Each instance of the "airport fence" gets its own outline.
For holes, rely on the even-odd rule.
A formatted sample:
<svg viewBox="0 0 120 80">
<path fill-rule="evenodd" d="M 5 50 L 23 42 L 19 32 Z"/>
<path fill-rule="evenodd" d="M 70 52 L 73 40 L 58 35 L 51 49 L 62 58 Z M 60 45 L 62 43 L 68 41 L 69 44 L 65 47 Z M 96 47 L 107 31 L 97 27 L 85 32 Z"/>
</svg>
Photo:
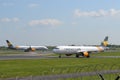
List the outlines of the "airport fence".
<svg viewBox="0 0 120 80">
<path fill-rule="evenodd" d="M 22 78 L 18 76 L 15 78 L 1 79 L 2 80 L 120 80 L 120 64 L 114 64 L 110 66 L 106 64 L 99 64 L 97 65 L 93 66 L 95 65 L 80 67 L 81 66 L 72 67 L 60 68 L 58 74 L 54 74 L 54 71 L 56 71 L 56 69 L 51 67 L 49 71 L 52 72 L 50 73 L 54 75 L 46 75 L 47 71 L 45 71 L 44 70 L 43 75 L 39 76 L 33 76 L 31 75 L 27 77 Z M 73 69 L 74 67 L 74 71 Z"/>
</svg>

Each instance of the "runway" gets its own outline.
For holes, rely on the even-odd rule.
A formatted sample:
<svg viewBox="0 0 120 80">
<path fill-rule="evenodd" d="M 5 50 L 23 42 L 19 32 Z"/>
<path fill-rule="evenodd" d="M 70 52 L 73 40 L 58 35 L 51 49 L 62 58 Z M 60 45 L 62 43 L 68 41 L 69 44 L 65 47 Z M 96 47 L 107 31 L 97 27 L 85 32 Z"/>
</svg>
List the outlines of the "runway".
<svg viewBox="0 0 120 80">
<path fill-rule="evenodd" d="M 20 55 L 15 55 L 13 56 L 0 56 L 0 60 L 8 60 L 21 59 L 47 59 L 58 58 L 58 56 L 35 56 L 37 55 L 33 56 L 29 56 L 29 55 L 26 56 L 22 55 L 24 56 Z M 120 56 L 92 56 L 89 58 L 120 58 Z M 61 59 L 64 58 L 76 58 L 74 56 L 66 57 L 68 56 L 62 56 Z M 84 57 L 79 57 L 82 58 Z"/>
<path fill-rule="evenodd" d="M 0 60 L 7 60 L 20 59 L 42 59 L 55 58 L 59 58 L 56 56 L 24 56 L 20 55 L 22 56 L 0 56 Z"/>
</svg>

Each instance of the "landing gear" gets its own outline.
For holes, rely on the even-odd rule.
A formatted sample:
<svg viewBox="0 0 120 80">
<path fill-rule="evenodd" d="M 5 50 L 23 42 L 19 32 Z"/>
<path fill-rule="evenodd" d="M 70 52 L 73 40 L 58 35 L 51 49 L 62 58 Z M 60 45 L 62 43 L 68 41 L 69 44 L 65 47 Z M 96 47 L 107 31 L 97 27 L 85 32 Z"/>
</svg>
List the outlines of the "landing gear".
<svg viewBox="0 0 120 80">
<path fill-rule="evenodd" d="M 26 52 L 32 51 L 32 48 L 30 47 L 26 49 L 23 51 Z"/>
<path fill-rule="evenodd" d="M 79 58 L 79 54 L 76 54 L 76 58 Z"/>
<path fill-rule="evenodd" d="M 61 55 L 59 55 L 59 58 L 61 58 Z"/>
<path fill-rule="evenodd" d="M 27 49 L 25 50 L 23 51 L 25 52 L 29 52 L 29 50 Z"/>
</svg>

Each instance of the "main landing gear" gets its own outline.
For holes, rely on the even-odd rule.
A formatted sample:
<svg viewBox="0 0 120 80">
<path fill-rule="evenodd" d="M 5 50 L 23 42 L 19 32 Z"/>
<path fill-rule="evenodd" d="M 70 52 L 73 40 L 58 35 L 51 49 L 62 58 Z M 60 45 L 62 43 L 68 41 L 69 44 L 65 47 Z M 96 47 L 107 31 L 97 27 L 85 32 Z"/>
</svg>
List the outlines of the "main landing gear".
<svg viewBox="0 0 120 80">
<path fill-rule="evenodd" d="M 59 54 L 59 58 L 61 58 L 61 54 Z"/>
<path fill-rule="evenodd" d="M 76 54 L 76 58 L 79 58 L 79 54 Z"/>
</svg>

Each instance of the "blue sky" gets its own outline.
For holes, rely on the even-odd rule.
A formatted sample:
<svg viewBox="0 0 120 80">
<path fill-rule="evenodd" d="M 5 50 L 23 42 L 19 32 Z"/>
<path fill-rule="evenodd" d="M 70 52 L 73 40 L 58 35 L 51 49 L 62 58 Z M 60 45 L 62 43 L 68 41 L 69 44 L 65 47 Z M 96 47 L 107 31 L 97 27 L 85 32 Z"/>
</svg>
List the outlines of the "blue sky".
<svg viewBox="0 0 120 80">
<path fill-rule="evenodd" d="M 119 38 L 120 30 L 120 0 L 0 0 L 0 45 L 6 45 L 5 39 L 6 41 L 6 39 L 10 40 L 13 44 L 18 45 L 72 45 L 70 44 L 83 45 L 100 44 L 103 39 L 106 35 L 110 37 L 108 41 L 112 44 L 120 44 L 120 36 Z"/>
</svg>

